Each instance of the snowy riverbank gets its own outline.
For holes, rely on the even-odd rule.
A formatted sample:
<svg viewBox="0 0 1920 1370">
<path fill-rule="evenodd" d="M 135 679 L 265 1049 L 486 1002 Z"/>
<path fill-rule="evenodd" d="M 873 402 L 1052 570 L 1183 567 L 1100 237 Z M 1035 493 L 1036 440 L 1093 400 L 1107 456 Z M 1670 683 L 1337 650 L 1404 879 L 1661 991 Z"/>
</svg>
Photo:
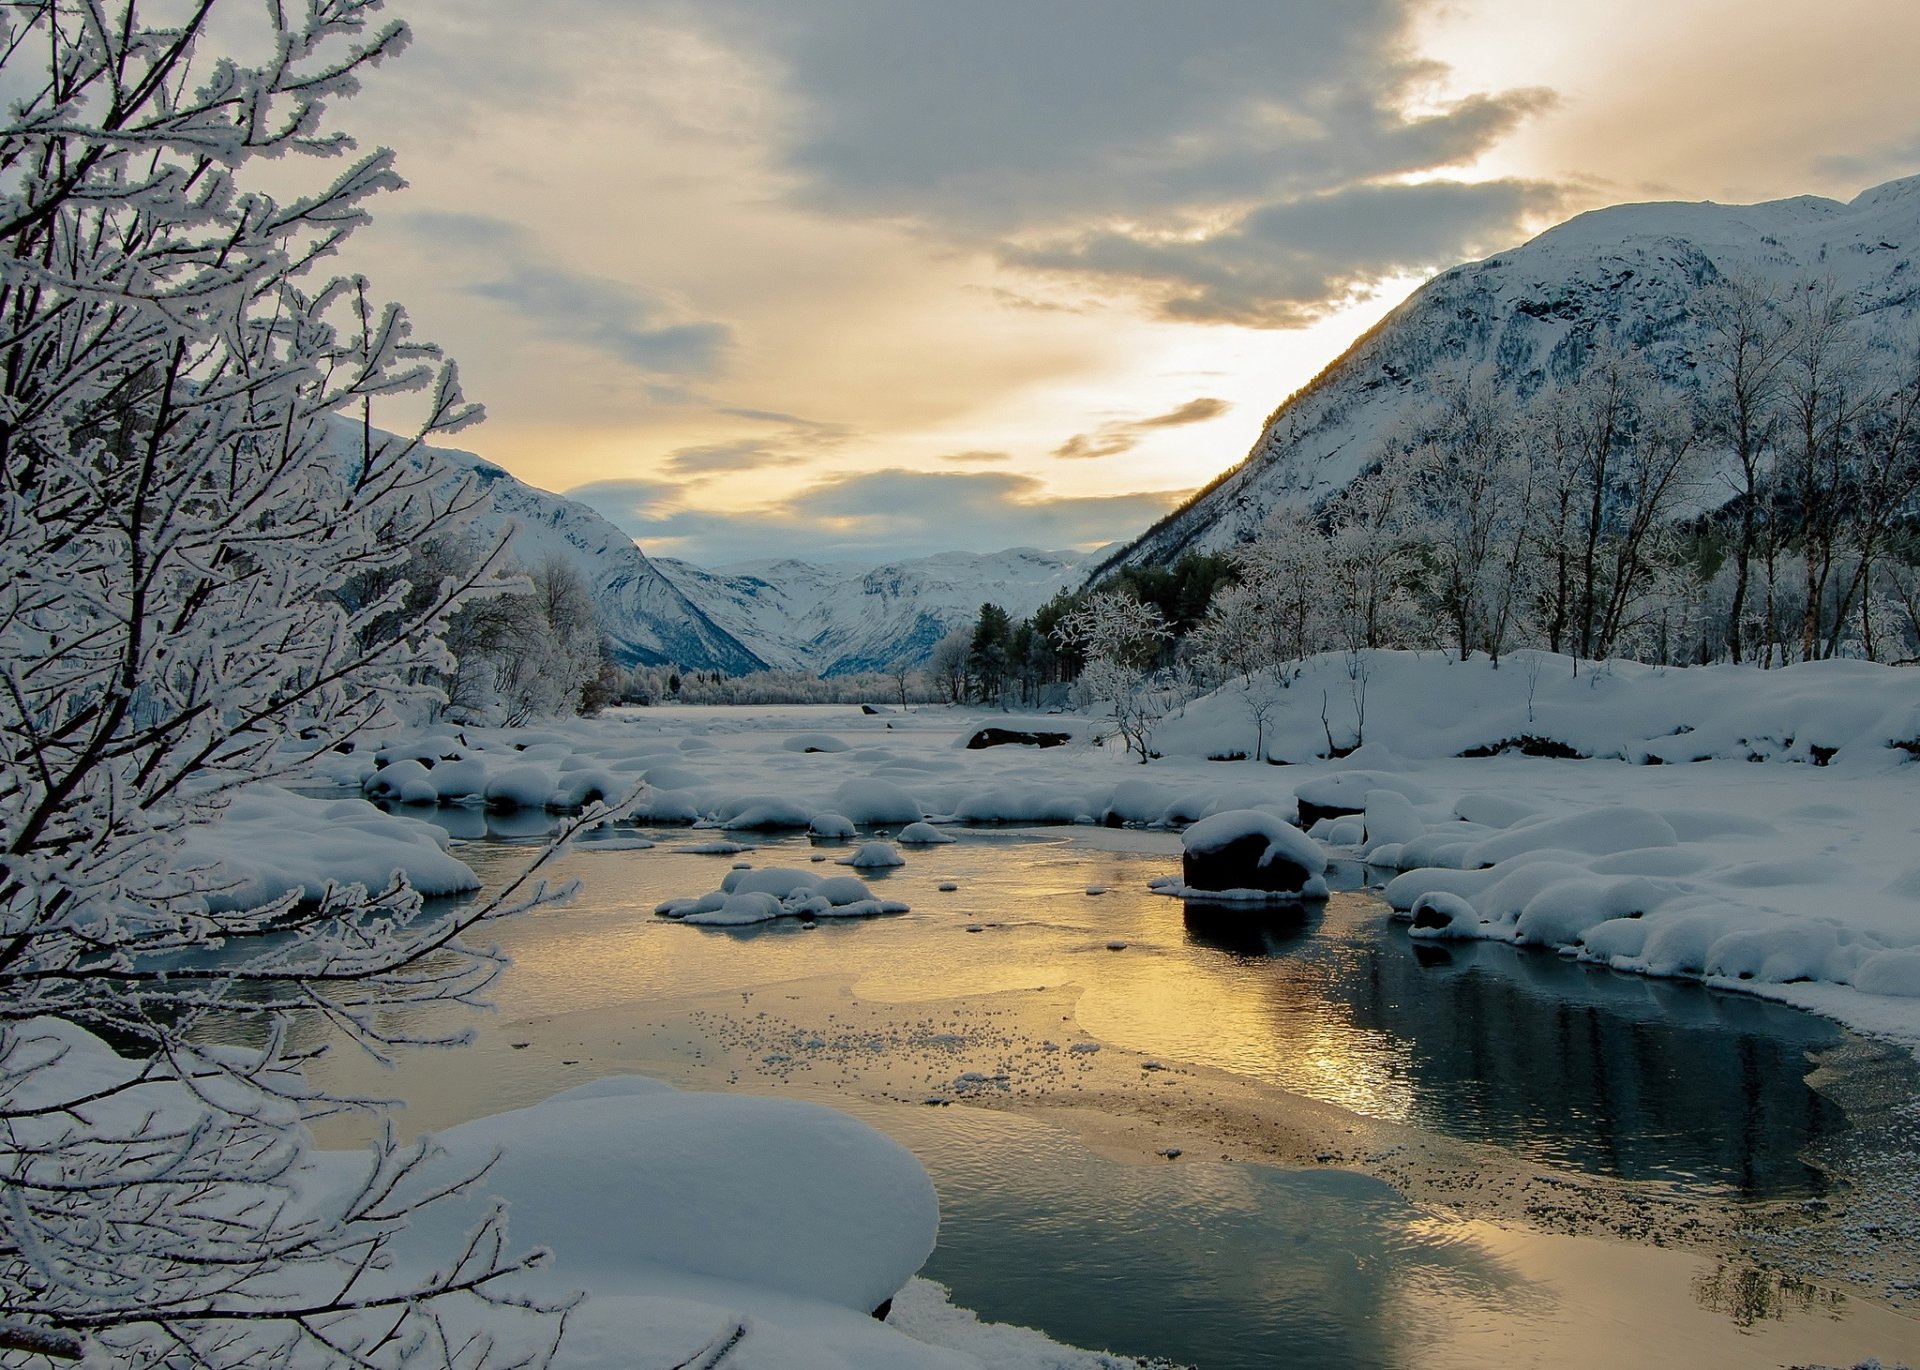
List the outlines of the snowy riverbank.
<svg viewBox="0 0 1920 1370">
<path fill-rule="evenodd" d="M 1161 724 L 1151 765 L 1132 765 L 1091 716 L 1033 718 L 940 709 L 866 714 L 850 708 L 646 709 L 531 731 L 438 730 L 315 761 L 314 779 L 421 802 L 567 808 L 603 795 L 641 823 L 695 825 L 747 842 L 755 830 L 937 823 L 1120 823 L 1177 827 L 1228 809 L 1255 809 L 1305 824 L 1332 854 L 1367 859 L 1400 909 L 1433 894 L 1422 935 L 1489 937 L 1542 945 L 1638 973 L 1686 977 L 1787 1001 L 1920 1048 L 1920 762 L 1920 672 L 1840 661 L 1767 672 L 1750 669 L 1661 670 L 1619 663 L 1575 675 L 1567 659 L 1531 656 L 1456 664 L 1435 653 L 1319 657 L 1279 696 L 1262 738 L 1267 757 L 1299 764 L 1209 760 L 1256 749 L 1240 686 L 1231 685 Z M 987 726 L 1067 734 L 1064 746 L 965 746 Z M 1311 760 L 1330 734 L 1350 755 Z"/>
</svg>

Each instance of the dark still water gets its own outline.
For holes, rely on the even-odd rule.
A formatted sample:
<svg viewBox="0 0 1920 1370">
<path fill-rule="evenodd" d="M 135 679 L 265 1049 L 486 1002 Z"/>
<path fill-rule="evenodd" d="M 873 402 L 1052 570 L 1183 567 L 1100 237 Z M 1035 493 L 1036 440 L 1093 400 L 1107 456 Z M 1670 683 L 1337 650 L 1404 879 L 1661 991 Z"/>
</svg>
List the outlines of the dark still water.
<svg viewBox="0 0 1920 1370">
<path fill-rule="evenodd" d="M 1363 1111 L 1474 1140 L 1503 1144 L 1576 1169 L 1614 1177 L 1727 1186 L 1746 1198 L 1820 1192 L 1825 1181 L 1804 1157 L 1848 1127 L 1841 1108 L 1806 1083 L 1812 1062 L 1848 1039 L 1826 1020 L 1752 998 L 1605 971 L 1532 950 L 1485 942 L 1436 947 L 1412 942 L 1374 906 L 1337 894 L 1323 915 L 1253 927 L 1223 911 L 1196 906 L 1183 919 L 1188 942 L 1231 963 L 1225 974 L 1266 1005 L 1276 1039 L 1314 1034 L 1311 1020 L 1332 1019 L 1369 1044 L 1380 1075 L 1339 1092 L 1318 1088 L 1312 1059 L 1276 1051 L 1274 1078 L 1304 1092 L 1333 1095 Z"/>
</svg>

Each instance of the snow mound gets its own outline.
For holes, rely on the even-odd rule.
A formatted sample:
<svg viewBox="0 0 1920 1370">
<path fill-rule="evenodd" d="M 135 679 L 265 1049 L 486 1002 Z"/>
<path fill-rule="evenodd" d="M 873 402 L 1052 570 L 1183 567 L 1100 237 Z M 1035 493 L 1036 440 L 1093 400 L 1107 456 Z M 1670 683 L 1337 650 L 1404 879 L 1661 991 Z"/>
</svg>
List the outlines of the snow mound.
<svg viewBox="0 0 1920 1370">
<path fill-rule="evenodd" d="M 920 821 L 909 824 L 900 830 L 896 839 L 901 845 L 918 845 L 929 846 L 955 843 L 956 839 L 928 822 Z"/>
<path fill-rule="evenodd" d="M 838 859 L 836 863 L 862 869 L 884 869 L 902 866 L 906 863 L 893 843 L 881 841 L 866 842 L 853 852 Z"/>
<path fill-rule="evenodd" d="M 759 869 L 734 869 L 724 878 L 721 888 L 696 897 L 667 899 L 655 907 L 658 915 L 694 925 L 711 926 L 747 926 L 783 917 L 820 918 L 849 918 L 908 912 L 910 906 L 898 901 L 880 899 L 860 880 L 851 876 L 823 877 L 798 868 L 770 867 Z"/>
<path fill-rule="evenodd" d="M 653 1270 L 683 1271 L 868 1313 L 897 1292 L 931 1253 L 939 1223 L 936 1197 L 925 1171 L 905 1148 L 862 1122 L 823 1106 L 793 1100 L 651 1089 L 639 1092 L 575 1094 L 449 1128 L 437 1138 L 456 1166 L 478 1166 L 501 1152 L 484 1185 L 512 1205 L 514 1241 L 552 1246 L 558 1280 L 589 1283 L 598 1292 Z M 456 1250 L 466 1214 L 429 1210 L 415 1225 L 439 1228 L 441 1250 Z"/>
<path fill-rule="evenodd" d="M 212 912 L 252 908 L 297 891 L 302 902 L 319 902 L 329 887 L 358 884 L 374 891 L 385 887 L 399 872 L 422 895 L 449 895 L 478 889 L 480 883 L 472 870 L 448 853 L 445 831 L 424 821 L 385 813 L 364 799 L 311 799 L 271 785 L 255 785 L 239 793 L 216 821 L 187 829 L 178 860 L 183 868 L 204 868 L 215 887 L 204 898 Z"/>
<path fill-rule="evenodd" d="M 858 825 L 888 825 L 917 823 L 926 817 L 925 811 L 913 795 L 897 784 L 876 777 L 845 781 L 835 792 L 832 807 Z"/>
</svg>

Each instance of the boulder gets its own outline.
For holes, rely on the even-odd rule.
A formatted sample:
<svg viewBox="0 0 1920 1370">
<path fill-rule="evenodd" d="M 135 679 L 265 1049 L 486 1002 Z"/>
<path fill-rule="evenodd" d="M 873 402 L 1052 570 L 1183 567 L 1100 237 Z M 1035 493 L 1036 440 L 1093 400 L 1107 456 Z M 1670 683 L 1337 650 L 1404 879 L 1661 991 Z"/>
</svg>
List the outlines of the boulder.
<svg viewBox="0 0 1920 1370">
<path fill-rule="evenodd" d="M 1183 882 L 1189 893 L 1243 891 L 1304 898 L 1323 897 L 1327 890 L 1321 877 L 1327 863 L 1317 846 L 1299 830 L 1269 814 L 1254 809 L 1222 812 L 1191 826 L 1183 837 Z"/>
<path fill-rule="evenodd" d="M 1018 745 L 1047 748 L 1063 745 L 1071 740 L 1071 734 L 1062 732 L 1015 730 L 995 727 L 986 727 L 977 731 L 967 740 L 966 749 L 977 750 L 1006 745 Z"/>
</svg>

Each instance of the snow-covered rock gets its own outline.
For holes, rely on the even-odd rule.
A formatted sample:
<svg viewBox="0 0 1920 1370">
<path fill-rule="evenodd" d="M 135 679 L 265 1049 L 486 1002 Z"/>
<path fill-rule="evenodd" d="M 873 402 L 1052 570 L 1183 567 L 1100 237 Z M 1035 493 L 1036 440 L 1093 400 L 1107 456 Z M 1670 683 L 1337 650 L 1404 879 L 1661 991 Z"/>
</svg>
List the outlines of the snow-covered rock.
<svg viewBox="0 0 1920 1370">
<path fill-rule="evenodd" d="M 1327 860 L 1317 845 L 1297 829 L 1270 814 L 1256 810 L 1228 810 L 1194 824 L 1183 834 L 1183 893 L 1259 897 L 1277 901 L 1324 897 L 1328 891 L 1323 876 Z"/>
<path fill-rule="evenodd" d="M 424 895 L 450 895 L 480 888 L 475 872 L 448 853 L 445 831 L 418 819 L 385 813 L 364 799 L 314 799 L 268 785 L 255 785 L 239 793 L 215 822 L 187 829 L 178 859 L 183 868 L 205 867 L 216 888 L 205 899 L 214 911 L 255 907 L 297 890 L 302 901 L 318 902 L 330 886 L 358 884 L 375 891 L 385 887 L 398 872 Z"/>
</svg>

